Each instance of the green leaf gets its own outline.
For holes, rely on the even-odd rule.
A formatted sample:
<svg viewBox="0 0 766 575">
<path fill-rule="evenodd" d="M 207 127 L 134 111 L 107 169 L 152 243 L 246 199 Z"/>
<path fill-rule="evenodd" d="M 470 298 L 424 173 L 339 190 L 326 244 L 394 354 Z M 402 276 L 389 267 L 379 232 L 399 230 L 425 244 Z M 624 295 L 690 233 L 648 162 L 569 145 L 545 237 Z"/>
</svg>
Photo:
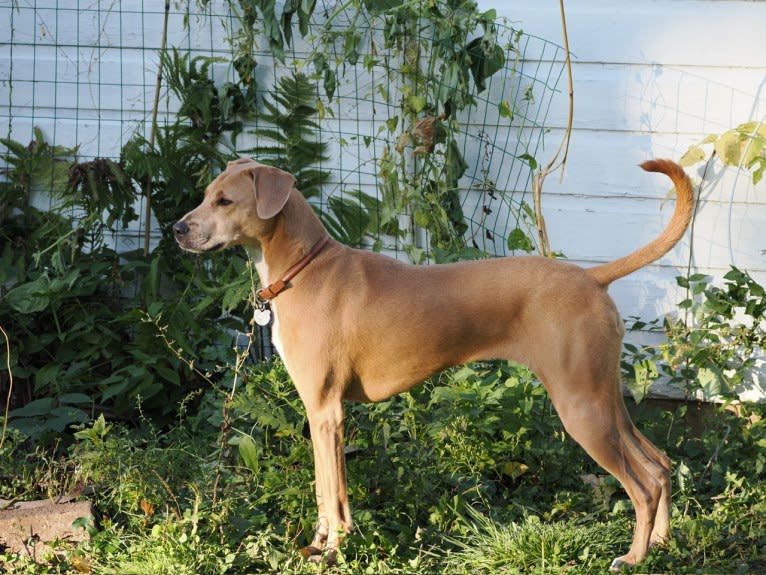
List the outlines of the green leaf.
<svg viewBox="0 0 766 575">
<path fill-rule="evenodd" d="M 45 426 L 57 432 L 61 432 L 69 426 L 75 423 L 82 423 L 88 420 L 88 414 L 83 410 L 69 406 L 56 407 L 50 412 L 51 418 L 46 421 Z"/>
<path fill-rule="evenodd" d="M 679 165 L 686 167 L 691 166 L 697 163 L 705 160 L 705 153 L 703 149 L 696 145 L 694 145 L 689 147 L 682 157 L 678 161 Z"/>
<path fill-rule="evenodd" d="M 513 461 L 509 461 L 504 463 L 502 467 L 502 472 L 509 477 L 514 480 L 518 478 L 529 470 L 529 466 L 523 462 Z"/>
<path fill-rule="evenodd" d="M 522 160 L 523 162 L 527 163 L 532 170 L 536 170 L 538 166 L 536 158 L 530 154 L 526 153 L 519 156 L 518 155 L 518 159 Z"/>
<path fill-rule="evenodd" d="M 327 96 L 331 102 L 338 85 L 336 74 L 331 68 L 327 67 L 324 71 L 323 85 Z"/>
<path fill-rule="evenodd" d="M 176 386 L 180 386 L 180 378 L 177 372 L 172 368 L 161 365 L 155 365 L 154 368 L 158 375 L 166 382 Z"/>
<path fill-rule="evenodd" d="M 512 121 L 514 117 L 513 109 L 511 105 L 506 101 L 502 101 L 498 106 L 500 116 L 508 119 Z"/>
<path fill-rule="evenodd" d="M 359 51 L 361 43 L 361 37 L 355 30 L 351 29 L 344 34 L 345 38 L 344 45 L 344 57 L 347 62 L 353 66 L 356 64 L 359 58 Z"/>
<path fill-rule="evenodd" d="M 49 278 L 44 274 L 32 281 L 16 286 L 7 293 L 4 299 L 6 303 L 16 311 L 23 314 L 32 314 L 40 312 L 47 308 L 52 303 L 49 295 L 51 286 Z"/>
<path fill-rule="evenodd" d="M 414 95 L 409 97 L 409 104 L 411 109 L 416 113 L 421 112 L 425 107 L 427 103 L 426 97 L 421 95 Z"/>
<path fill-rule="evenodd" d="M 534 249 L 534 245 L 532 241 L 524 231 L 517 227 L 511 231 L 507 239 L 507 246 L 510 251 L 520 250 L 530 254 Z"/>
<path fill-rule="evenodd" d="M 34 400 L 22 407 L 9 411 L 9 419 L 18 418 L 35 417 L 49 414 L 53 408 L 55 403 L 53 398 L 49 397 Z"/>
<path fill-rule="evenodd" d="M 121 394 L 128 389 L 131 384 L 130 380 L 124 379 L 118 383 L 111 384 L 107 385 L 101 396 L 101 401 L 105 402 L 113 397 Z"/>
<path fill-rule="evenodd" d="M 81 393 L 66 393 L 61 395 L 59 399 L 60 403 L 65 404 L 91 404 L 93 400 L 88 395 Z"/>
<path fill-rule="evenodd" d="M 694 474 L 687 464 L 683 461 L 679 461 L 675 466 L 675 481 L 680 491 L 685 492 L 694 482 Z"/>
<path fill-rule="evenodd" d="M 257 447 L 253 439 L 250 435 L 243 435 L 239 438 L 238 445 L 238 450 L 245 466 L 256 474 L 260 469 Z"/>
<path fill-rule="evenodd" d="M 649 389 L 659 374 L 655 362 L 649 359 L 645 359 L 634 363 L 633 367 L 634 371 L 634 381 L 627 380 L 626 384 L 635 402 L 640 403 L 645 397 Z"/>
<path fill-rule="evenodd" d="M 755 122 L 748 122 L 726 132 L 717 138 L 714 144 L 714 148 L 724 163 L 734 166 L 742 166 L 748 168 L 753 165 L 757 158 L 761 155 L 766 144 L 766 124 Z"/>
<path fill-rule="evenodd" d="M 505 61 L 504 50 L 498 45 L 488 46 L 484 38 L 476 38 L 467 45 L 466 49 L 471 61 L 470 70 L 479 93 L 486 89 L 486 80 L 504 67 Z"/>
<path fill-rule="evenodd" d="M 722 391 L 722 386 L 721 373 L 716 369 L 708 367 L 701 367 L 698 371 L 696 379 L 706 398 L 712 398 L 720 395 Z"/>
</svg>

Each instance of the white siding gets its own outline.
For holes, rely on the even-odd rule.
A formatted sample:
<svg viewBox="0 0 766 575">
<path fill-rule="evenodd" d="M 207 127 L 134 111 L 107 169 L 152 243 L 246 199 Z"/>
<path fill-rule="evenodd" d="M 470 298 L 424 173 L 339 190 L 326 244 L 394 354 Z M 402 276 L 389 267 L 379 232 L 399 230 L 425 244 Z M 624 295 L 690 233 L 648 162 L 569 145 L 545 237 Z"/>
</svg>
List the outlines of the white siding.
<svg viewBox="0 0 766 575">
<path fill-rule="evenodd" d="M 687 148 L 711 133 L 720 133 L 749 120 L 766 120 L 766 35 L 762 34 L 766 15 L 766 2 L 650 0 L 630 1 L 580 0 L 565 3 L 573 70 L 575 102 L 574 126 L 569 161 L 562 186 L 554 176 L 548 179 L 544 192 L 544 208 L 553 247 L 584 265 L 613 259 L 650 240 L 661 228 L 672 212 L 672 201 L 664 201 L 670 186 L 659 176 L 643 174 L 635 165 L 652 157 L 680 158 Z M 749 271 L 760 281 L 766 281 L 766 236 L 761 232 L 766 224 L 766 183 L 753 187 L 748 174 L 717 166 L 713 183 L 704 187 L 693 234 L 688 234 L 676 250 L 656 264 L 611 287 L 622 313 L 650 318 L 672 312 L 682 296 L 672 278 L 685 273 L 691 256 L 692 271 L 708 273 L 719 279 L 731 263 Z M 563 43 L 558 1 L 515 3 L 480 0 L 482 9 L 492 8 L 526 32 Z M 566 98 L 559 97 L 548 119 L 557 136 L 566 124 Z"/>
</svg>

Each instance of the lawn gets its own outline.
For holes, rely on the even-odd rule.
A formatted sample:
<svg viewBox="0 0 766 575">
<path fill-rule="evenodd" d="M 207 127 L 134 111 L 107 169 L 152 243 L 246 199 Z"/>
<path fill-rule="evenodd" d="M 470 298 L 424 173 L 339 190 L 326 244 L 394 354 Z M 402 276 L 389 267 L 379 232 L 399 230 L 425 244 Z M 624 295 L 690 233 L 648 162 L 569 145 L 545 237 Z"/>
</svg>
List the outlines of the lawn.
<svg viewBox="0 0 766 575">
<path fill-rule="evenodd" d="M 81 522 L 91 533 L 90 541 L 76 546 L 61 541 L 55 553 L 31 560 L 0 551 L 0 572 L 11 574 L 65 573 L 183 575 L 274 573 L 447 573 L 570 574 L 605 573 L 612 559 L 628 550 L 634 511 L 618 484 L 593 463 L 564 432 L 545 392 L 525 369 L 503 364 L 485 364 L 455 369 L 389 402 L 347 406 L 348 474 L 355 527 L 334 567 L 306 563 L 298 552 L 309 540 L 315 514 L 312 455 L 302 406 L 280 362 L 247 367 L 238 374 L 236 391 L 226 378 L 183 403 L 174 423 L 159 428 L 148 419 L 118 423 L 101 418 L 54 443 L 35 445 L 19 433 L 8 432 L 0 450 L 0 498 L 35 498 L 87 488 L 97 513 Z M 629 406 L 640 428 L 674 460 L 672 539 L 666 547 L 654 549 L 634 573 L 763 573 L 766 569 L 766 427 L 761 406 L 741 406 L 737 414 L 725 406 L 706 408 L 701 415 L 688 404 L 660 408 L 648 401 Z"/>
</svg>

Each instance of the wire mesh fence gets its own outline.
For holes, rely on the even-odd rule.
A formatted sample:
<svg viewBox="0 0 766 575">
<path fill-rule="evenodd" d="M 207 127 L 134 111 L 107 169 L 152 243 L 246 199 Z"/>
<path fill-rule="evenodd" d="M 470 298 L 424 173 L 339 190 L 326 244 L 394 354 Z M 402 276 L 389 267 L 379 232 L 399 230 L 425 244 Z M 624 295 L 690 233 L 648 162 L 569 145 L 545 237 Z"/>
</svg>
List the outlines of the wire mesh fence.
<svg viewBox="0 0 766 575">
<path fill-rule="evenodd" d="M 5 137 L 25 144 L 33 139 L 33 127 L 38 127 L 51 144 L 75 150 L 80 161 L 102 158 L 119 159 L 124 146 L 137 134 L 150 138 L 153 110 L 157 112 L 157 125 L 167 124 L 177 114 L 179 103 L 160 77 L 159 98 L 155 98 L 161 50 L 175 48 L 188 56 L 210 58 L 210 80 L 219 85 L 238 80 L 232 61 L 237 57 L 234 39 L 241 23 L 228 2 L 170 3 L 166 12 L 161 3 L 99 1 L 69 6 L 62 2 L 40 0 L 8 3 L 1 9 L 8 24 L 0 35 L 0 111 Z M 530 221 L 525 206 L 534 161 L 543 151 L 546 115 L 556 94 L 563 67 L 563 52 L 557 45 L 498 24 L 498 42 L 505 53 L 503 69 L 487 79 L 485 90 L 471 94 L 476 103 L 459 113 L 449 128 L 466 166 L 458 184 L 467 241 L 487 254 L 509 253 L 509 233 Z M 329 149 L 320 167 L 331 174 L 322 187 L 322 200 L 360 190 L 379 196 L 382 158 L 399 150 L 405 170 L 418 169 L 417 142 L 402 152 L 400 139 L 409 130 L 402 112 L 402 94 L 407 93 L 406 78 L 389 74 L 391 69 L 402 65 L 404 56 L 380 40 L 381 30 L 371 29 L 365 37 L 371 39 L 360 47 L 359 61 L 375 62 L 367 66 L 341 66 L 343 71 L 332 99 L 325 98 L 317 81 L 317 100 L 323 102 L 316 135 Z M 306 54 L 317 47 L 297 41 L 282 64 L 266 49 L 252 48 L 256 66 L 258 98 L 268 97 L 278 76 L 304 67 Z M 148 229 L 154 246 L 159 236 L 155 223 L 147 223 L 143 205 L 137 211 L 141 218 L 126 229 L 116 229 L 111 239 L 119 249 L 141 246 Z M 245 130 L 234 148 L 241 152 L 258 143 L 257 137 Z M 420 230 L 407 239 L 428 250 L 427 232 Z M 417 31 L 423 48 L 429 47 L 428 29 Z M 315 18 L 322 19 L 332 6 L 325 6 Z M 50 200 L 43 194 L 34 199 L 40 204 Z M 397 216 L 406 220 L 412 216 L 403 212 Z M 395 241 L 386 246 L 399 252 Z M 331 26 L 345 26 L 339 18 Z M 327 54 L 339 62 L 341 55 Z M 436 145 L 435 155 L 445 151 Z M 257 129 L 258 117 L 251 121 Z"/>
<path fill-rule="evenodd" d="M 194 260 L 181 256 L 170 231 L 173 222 L 200 200 L 203 186 L 233 157 L 245 155 L 301 170 L 306 192 L 334 234 L 345 242 L 421 262 L 500 255 L 533 248 L 528 231 L 535 221 L 527 196 L 536 159 L 543 154 L 547 114 L 559 92 L 564 56 L 560 47 L 497 22 L 482 24 L 491 32 L 485 55 L 475 60 L 492 72 L 458 70 L 435 51 L 452 48 L 427 22 L 418 21 L 395 42 L 387 38 L 387 21 L 353 22 L 335 10 L 342 4 L 321 2 L 310 25 L 321 33 L 296 37 L 279 58 L 262 33 L 264 24 L 241 13 L 246 4 L 228 0 L 164 3 L 130 0 L 71 4 L 51 0 L 0 3 L 0 14 L 9 25 L 0 29 L 0 310 L 0 323 L 16 329 L 9 372 L 0 371 L 0 391 L 8 389 L 11 370 L 17 378 L 14 406 L 65 392 L 70 399 L 103 403 L 120 412 L 130 409 L 127 397 L 141 397 L 162 412 L 226 363 L 231 347 L 251 349 L 253 340 L 246 301 L 252 290 L 252 269 L 240 258 L 228 256 Z M 463 53 L 480 49 L 486 38 L 477 33 L 455 41 Z M 43 418 L 53 430 L 62 424 L 58 414 L 44 409 L 30 417 L 38 427 Z M 255 337 L 258 357 L 271 354 L 267 330 Z"/>
</svg>

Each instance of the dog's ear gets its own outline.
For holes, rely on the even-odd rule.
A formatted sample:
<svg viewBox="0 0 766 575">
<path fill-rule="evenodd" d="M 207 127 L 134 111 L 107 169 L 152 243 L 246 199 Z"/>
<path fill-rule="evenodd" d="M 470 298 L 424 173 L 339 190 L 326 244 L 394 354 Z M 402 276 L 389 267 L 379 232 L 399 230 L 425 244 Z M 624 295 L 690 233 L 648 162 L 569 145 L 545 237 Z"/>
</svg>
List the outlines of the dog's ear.
<svg viewBox="0 0 766 575">
<path fill-rule="evenodd" d="M 262 219 L 269 219 L 274 217 L 282 210 L 295 186 L 296 179 L 293 175 L 273 167 L 264 165 L 256 164 L 251 171 L 253 177 L 256 197 L 256 208 L 258 216 Z"/>
<path fill-rule="evenodd" d="M 252 164 L 255 166 L 260 166 L 255 161 L 248 158 L 239 158 L 232 161 L 227 162 L 227 170 L 231 170 L 248 164 Z"/>
</svg>

